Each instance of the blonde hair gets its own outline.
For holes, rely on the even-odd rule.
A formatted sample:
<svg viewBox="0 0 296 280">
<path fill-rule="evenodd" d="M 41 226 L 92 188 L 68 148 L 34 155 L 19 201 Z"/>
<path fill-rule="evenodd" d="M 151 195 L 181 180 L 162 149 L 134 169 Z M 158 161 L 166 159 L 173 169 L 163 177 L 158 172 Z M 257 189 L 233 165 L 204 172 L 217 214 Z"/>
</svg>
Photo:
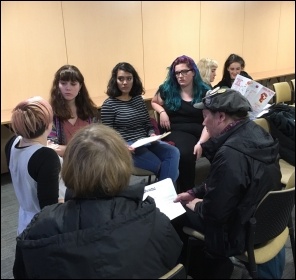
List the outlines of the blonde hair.
<svg viewBox="0 0 296 280">
<path fill-rule="evenodd" d="M 32 139 L 41 136 L 53 121 L 53 111 L 51 106 L 48 101 L 39 96 L 35 96 L 19 103 L 12 111 L 11 124 L 12 128 L 17 135 L 20 135 L 25 138 Z"/>
<path fill-rule="evenodd" d="M 202 58 L 197 64 L 202 80 L 206 83 L 210 85 L 211 85 L 210 78 L 211 72 L 213 68 L 218 68 L 218 64 L 217 61 L 209 58 Z"/>
<path fill-rule="evenodd" d="M 68 144 L 64 155 L 61 175 L 67 187 L 73 191 L 75 196 L 80 197 L 91 197 L 103 195 L 114 196 L 118 194 L 128 186 L 132 170 L 133 164 L 131 154 L 127 147 L 125 142 L 121 136 L 113 129 L 102 124 L 95 123 L 87 126 L 79 130 L 73 137 Z"/>
</svg>

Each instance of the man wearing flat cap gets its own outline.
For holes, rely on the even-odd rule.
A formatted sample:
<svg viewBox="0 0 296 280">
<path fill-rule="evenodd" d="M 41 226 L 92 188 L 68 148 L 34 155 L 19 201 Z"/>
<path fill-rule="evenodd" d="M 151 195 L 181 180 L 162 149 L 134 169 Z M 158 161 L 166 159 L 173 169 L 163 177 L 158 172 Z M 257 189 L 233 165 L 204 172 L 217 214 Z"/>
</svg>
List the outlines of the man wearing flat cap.
<svg viewBox="0 0 296 280">
<path fill-rule="evenodd" d="M 189 226 L 204 234 L 205 238 L 204 247 L 205 245 L 204 263 L 193 263 L 200 276 L 203 272 L 205 277 L 230 278 L 233 268 L 232 261 L 227 257 L 242 253 L 245 249 L 246 238 L 245 225 L 252 215 L 257 205 L 267 192 L 272 190 L 281 189 L 281 175 L 278 156 L 279 150 L 278 140 L 273 140 L 272 136 L 248 117 L 248 112 L 252 110 L 250 103 L 242 94 L 235 90 L 227 88 L 221 88 L 208 92 L 201 102 L 194 105 L 197 109 L 202 109 L 204 118 L 203 124 L 210 135 L 210 139 L 202 144 L 203 154 L 211 163 L 210 173 L 204 183 L 186 192 L 178 194 L 176 202 L 180 201 L 185 206 L 186 214 L 181 216 L 178 220 L 172 221 L 184 242 L 186 242 L 186 236 L 182 232 L 182 226 Z"/>
</svg>

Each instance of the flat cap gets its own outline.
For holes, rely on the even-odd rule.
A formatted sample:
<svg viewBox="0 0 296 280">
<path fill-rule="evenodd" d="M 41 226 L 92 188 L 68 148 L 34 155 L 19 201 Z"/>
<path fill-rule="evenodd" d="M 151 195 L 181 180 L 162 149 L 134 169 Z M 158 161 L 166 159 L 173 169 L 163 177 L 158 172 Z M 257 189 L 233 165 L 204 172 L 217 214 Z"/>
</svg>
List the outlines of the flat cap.
<svg viewBox="0 0 296 280">
<path fill-rule="evenodd" d="M 205 96 L 200 103 L 195 103 L 193 106 L 198 109 L 207 109 L 215 112 L 217 111 L 231 113 L 252 111 L 252 108 L 248 100 L 239 92 L 235 90 L 228 88 L 219 88 L 208 92 Z"/>
</svg>

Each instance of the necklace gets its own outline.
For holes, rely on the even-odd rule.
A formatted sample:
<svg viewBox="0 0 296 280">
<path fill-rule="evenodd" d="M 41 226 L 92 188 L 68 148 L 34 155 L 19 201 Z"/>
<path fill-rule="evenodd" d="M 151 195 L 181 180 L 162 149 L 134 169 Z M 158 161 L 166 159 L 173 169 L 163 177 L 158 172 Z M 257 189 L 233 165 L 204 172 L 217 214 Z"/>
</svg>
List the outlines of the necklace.
<svg viewBox="0 0 296 280">
<path fill-rule="evenodd" d="M 20 144 L 21 147 L 25 147 L 30 146 L 37 144 L 39 144 L 43 145 L 40 141 L 36 140 L 28 140 L 28 141 L 23 138 L 22 137 Z"/>
</svg>

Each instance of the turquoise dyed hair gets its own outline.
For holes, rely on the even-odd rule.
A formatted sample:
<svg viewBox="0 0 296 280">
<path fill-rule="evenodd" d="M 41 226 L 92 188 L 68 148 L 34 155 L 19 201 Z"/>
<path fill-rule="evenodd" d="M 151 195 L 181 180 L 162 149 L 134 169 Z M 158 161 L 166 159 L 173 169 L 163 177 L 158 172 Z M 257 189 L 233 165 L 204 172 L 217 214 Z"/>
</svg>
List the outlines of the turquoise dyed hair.
<svg viewBox="0 0 296 280">
<path fill-rule="evenodd" d="M 175 66 L 179 64 L 185 64 L 196 73 L 193 78 L 193 97 L 192 104 L 202 101 L 203 93 L 211 89 L 207 84 L 203 82 L 196 64 L 193 59 L 187 56 L 183 55 L 178 57 L 177 57 L 168 69 L 168 73 L 165 82 L 160 86 L 160 90 L 166 97 L 164 101 L 167 108 L 171 110 L 175 111 L 179 109 L 181 105 L 181 97 L 180 93 L 181 89 L 176 77 L 175 72 Z"/>
</svg>

